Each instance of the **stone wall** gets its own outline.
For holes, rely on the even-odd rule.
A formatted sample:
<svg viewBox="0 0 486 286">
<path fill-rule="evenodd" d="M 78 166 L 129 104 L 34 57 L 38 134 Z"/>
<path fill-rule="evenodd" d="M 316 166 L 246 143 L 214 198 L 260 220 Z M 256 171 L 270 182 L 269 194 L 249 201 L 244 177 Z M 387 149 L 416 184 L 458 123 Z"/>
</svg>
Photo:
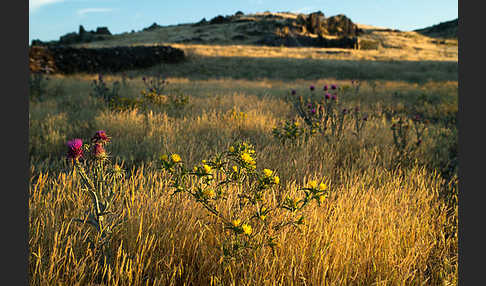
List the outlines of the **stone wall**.
<svg viewBox="0 0 486 286">
<path fill-rule="evenodd" d="M 31 46 L 29 52 L 29 67 L 31 72 L 46 72 L 67 74 L 81 72 L 91 73 L 106 72 L 117 72 L 127 70 L 146 68 L 161 63 L 177 63 L 184 60 L 185 56 L 183 51 L 169 46 L 150 46 L 99 48 L 76 48 L 65 46 Z"/>
</svg>

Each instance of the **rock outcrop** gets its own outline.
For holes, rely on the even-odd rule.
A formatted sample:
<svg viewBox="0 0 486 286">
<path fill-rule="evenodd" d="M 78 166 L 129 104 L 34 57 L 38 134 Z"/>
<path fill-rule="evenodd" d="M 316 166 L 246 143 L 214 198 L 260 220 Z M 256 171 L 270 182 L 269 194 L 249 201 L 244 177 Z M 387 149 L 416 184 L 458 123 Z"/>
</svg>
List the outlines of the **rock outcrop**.
<svg viewBox="0 0 486 286">
<path fill-rule="evenodd" d="M 78 33 L 74 32 L 68 33 L 60 37 L 58 44 L 67 45 L 79 43 L 86 43 L 96 41 L 104 40 L 108 38 L 113 34 L 109 31 L 107 27 L 99 27 L 94 31 L 86 31 L 82 25 L 80 25 Z"/>
</svg>

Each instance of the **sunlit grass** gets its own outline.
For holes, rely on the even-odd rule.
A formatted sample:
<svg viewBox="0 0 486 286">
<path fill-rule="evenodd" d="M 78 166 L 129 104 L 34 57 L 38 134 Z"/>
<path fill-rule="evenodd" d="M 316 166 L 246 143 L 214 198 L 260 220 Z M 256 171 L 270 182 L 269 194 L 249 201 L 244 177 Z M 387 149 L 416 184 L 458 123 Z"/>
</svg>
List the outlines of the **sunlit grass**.
<svg viewBox="0 0 486 286">
<path fill-rule="evenodd" d="M 441 115 L 450 110 L 457 111 L 457 81 L 420 84 L 403 81 L 363 81 L 359 97 L 343 96 L 342 101 L 350 108 L 359 104 L 362 110 L 371 114 L 360 141 L 350 134 L 351 124 L 345 125 L 345 141 L 327 143 L 316 135 L 305 144 L 283 145 L 272 136 L 272 129 L 285 120 L 295 118 L 291 104 L 285 100 L 291 89 L 296 89 L 298 94 L 306 94 L 311 83 L 320 91 L 324 84 L 336 83 L 341 86 L 350 82 L 330 78 L 297 81 L 230 79 L 191 80 L 187 78 L 169 78 L 167 92 L 180 91 L 189 96 L 189 104 L 176 113 L 156 107 L 147 113 L 140 110 L 112 111 L 104 107 L 103 103 L 90 97 L 90 82 L 96 77 L 88 75 L 70 77 L 54 76 L 51 81 L 65 85 L 65 94 L 56 96 L 50 95 L 43 102 L 29 102 L 29 151 L 31 170 L 29 193 L 29 277 L 32 285 L 277 285 L 413 285 L 417 284 L 440 285 L 457 284 L 457 207 L 443 194 L 456 191 L 454 181 L 442 174 L 437 162 L 448 160 L 448 148 L 455 139 L 452 127 L 436 122 L 430 125 L 428 134 L 410 166 L 397 164 L 393 149 L 393 140 L 389 124 L 379 113 L 380 108 L 413 102 L 422 94 L 435 103 L 427 107 Z M 301 231 L 290 229 L 283 232 L 278 241 L 280 246 L 274 256 L 269 248 L 261 249 L 241 260 L 221 260 L 220 244 L 225 232 L 198 204 L 181 194 L 170 197 L 168 175 L 161 170 L 158 159 L 164 153 L 178 153 L 188 165 L 198 163 L 210 155 L 226 149 L 236 139 L 246 139 L 253 143 L 257 151 L 257 161 L 279 174 L 281 192 L 295 193 L 299 187 L 324 176 L 329 180 L 331 194 L 322 206 L 314 206 L 306 210 L 307 221 Z M 110 267 L 100 266 L 84 240 L 87 228 L 69 220 L 81 216 L 89 201 L 81 189 L 79 178 L 71 177 L 69 165 L 64 163 L 66 141 L 75 138 L 88 138 L 97 130 L 103 129 L 113 138 L 108 150 L 113 160 L 124 165 L 128 175 L 115 188 L 121 195 L 117 202 L 126 220 L 114 233 L 112 246 L 115 259 Z M 140 77 L 134 77 L 122 91 L 123 96 L 136 97 L 144 86 Z M 108 83 L 121 78 L 116 76 L 104 76 Z"/>
</svg>

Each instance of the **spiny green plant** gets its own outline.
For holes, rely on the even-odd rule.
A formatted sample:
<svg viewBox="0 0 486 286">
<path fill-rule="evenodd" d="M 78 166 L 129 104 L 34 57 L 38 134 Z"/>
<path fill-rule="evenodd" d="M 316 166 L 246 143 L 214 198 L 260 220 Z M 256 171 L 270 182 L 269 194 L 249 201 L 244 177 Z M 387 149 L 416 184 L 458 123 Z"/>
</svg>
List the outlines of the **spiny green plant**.
<svg viewBox="0 0 486 286">
<path fill-rule="evenodd" d="M 161 159 L 163 169 L 169 173 L 173 194 L 186 193 L 209 212 L 224 228 L 225 238 L 222 244 L 224 258 L 235 258 L 240 257 L 246 252 L 267 246 L 273 249 L 276 245 L 275 240 L 279 232 L 288 226 L 298 226 L 304 224 L 305 217 L 302 210 L 314 199 L 320 204 L 326 197 L 329 191 L 327 185 L 323 182 L 312 181 L 309 187 L 300 189 L 300 196 L 280 195 L 276 189 L 280 182 L 280 178 L 275 171 L 268 169 L 258 170 L 254 157 L 255 151 L 252 145 L 245 142 L 238 142 L 230 146 L 228 150 L 220 153 L 191 168 L 186 167 L 179 154 L 163 155 Z M 287 212 L 287 220 L 283 220 L 281 212 Z"/>
<path fill-rule="evenodd" d="M 286 120 L 283 124 L 283 126 L 279 127 L 273 129 L 273 135 L 277 138 L 284 144 L 289 141 L 289 142 L 294 143 L 305 134 L 305 128 L 301 127 L 299 122 L 295 120 Z"/>
<path fill-rule="evenodd" d="M 175 91 L 168 93 L 163 91 L 169 83 L 158 73 L 154 76 L 150 77 L 144 77 L 142 78 L 145 88 L 141 91 L 142 99 L 143 104 L 149 104 L 162 106 L 170 110 L 174 110 L 178 111 L 185 107 L 188 103 L 188 97 L 179 91 Z"/>
<path fill-rule="evenodd" d="M 345 123 L 349 110 L 343 107 L 338 98 L 338 91 L 343 89 L 334 84 L 329 88 L 326 84 L 323 89 L 325 93 L 323 97 L 316 94 L 314 85 L 310 85 L 310 94 L 305 98 L 302 96 L 296 96 L 296 91 L 292 89 L 290 99 L 298 116 L 305 124 L 307 128 L 302 128 L 302 132 L 305 142 L 314 134 L 321 134 L 328 142 L 332 138 L 338 140 L 342 138 L 344 131 Z M 289 140 L 295 140 L 300 133 L 296 131 L 296 127 L 288 120 L 282 127 L 273 129 L 274 136 L 284 141 Z M 362 116 L 358 107 L 351 118 L 355 120 L 355 133 L 358 137 L 367 119 L 367 115 Z"/>
<path fill-rule="evenodd" d="M 98 76 L 98 80 L 93 80 L 92 85 L 93 90 L 91 94 L 93 97 L 100 98 L 111 108 L 116 106 L 116 104 L 120 98 L 119 89 L 120 91 L 120 83 L 117 81 L 114 82 L 112 86 L 111 91 L 108 87 L 103 78 L 103 74 L 99 74 Z"/>
<path fill-rule="evenodd" d="M 416 115 L 412 118 L 407 117 L 405 114 L 401 116 L 396 116 L 391 119 L 392 124 L 390 128 L 392 130 L 394 147 L 402 161 L 410 159 L 412 153 L 417 150 L 420 146 L 423 140 L 423 136 L 426 129 L 426 122 L 418 115 Z M 412 131 L 415 136 L 412 139 Z"/>
<path fill-rule="evenodd" d="M 352 117 L 354 120 L 354 128 L 353 133 L 358 139 L 361 138 L 362 130 L 368 119 L 368 115 L 366 114 L 367 113 L 363 114 L 358 106 L 356 107 L 355 107 L 352 113 Z"/>
<path fill-rule="evenodd" d="M 92 138 L 90 143 L 84 144 L 81 139 L 77 138 L 67 142 L 68 150 L 67 157 L 72 167 L 72 176 L 76 177 L 79 173 L 82 183 L 82 188 L 89 196 L 91 200 L 91 208 L 85 212 L 85 218 L 74 218 L 73 221 L 88 225 L 94 228 L 96 235 L 92 238 L 88 238 L 89 246 L 99 254 L 100 264 L 105 263 L 110 263 L 113 255 L 110 250 L 110 242 L 113 229 L 119 226 L 121 222 L 117 209 L 113 205 L 117 195 L 116 189 L 120 179 L 124 176 L 123 171 L 119 165 L 112 165 L 109 159 L 109 156 L 105 149 L 105 145 L 109 143 L 110 139 L 103 130 L 99 130 Z M 107 216 L 112 215 L 111 219 Z"/>
</svg>

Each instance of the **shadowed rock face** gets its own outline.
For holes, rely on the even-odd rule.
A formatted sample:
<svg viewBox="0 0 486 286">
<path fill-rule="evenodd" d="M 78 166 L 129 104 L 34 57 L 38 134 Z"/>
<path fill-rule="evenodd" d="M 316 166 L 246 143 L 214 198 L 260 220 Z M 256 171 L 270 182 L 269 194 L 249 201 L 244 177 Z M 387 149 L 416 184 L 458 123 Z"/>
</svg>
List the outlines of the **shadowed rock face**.
<svg viewBox="0 0 486 286">
<path fill-rule="evenodd" d="M 159 63 L 176 63 L 184 60 L 185 56 L 183 51 L 169 46 L 152 46 L 101 48 L 93 49 L 68 47 L 64 46 L 32 46 L 29 51 L 29 67 L 31 72 L 39 72 L 62 73 L 67 74 L 81 72 L 93 73 L 106 72 L 116 72 L 150 67 Z"/>
<path fill-rule="evenodd" d="M 303 47 L 311 47 L 334 48 L 338 48 L 359 49 L 357 37 L 343 37 L 335 39 L 328 39 L 324 37 L 318 37 L 316 38 L 298 35 L 294 36 L 289 35 L 285 36 L 279 36 L 274 35 L 270 36 L 267 36 L 256 42 L 256 44 L 271 46 Z"/>
</svg>

